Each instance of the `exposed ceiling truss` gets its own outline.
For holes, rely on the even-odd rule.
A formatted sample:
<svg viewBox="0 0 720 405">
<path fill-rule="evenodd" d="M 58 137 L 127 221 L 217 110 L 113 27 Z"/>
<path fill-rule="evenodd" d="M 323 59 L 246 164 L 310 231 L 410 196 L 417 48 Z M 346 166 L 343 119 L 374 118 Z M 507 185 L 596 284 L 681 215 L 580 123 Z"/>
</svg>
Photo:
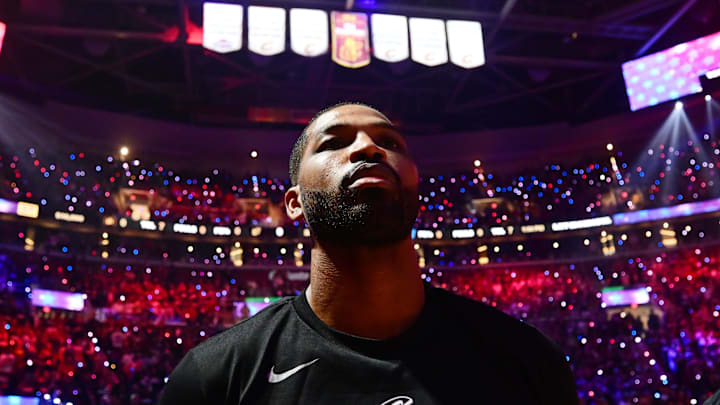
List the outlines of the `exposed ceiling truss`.
<svg viewBox="0 0 720 405">
<path fill-rule="evenodd" d="M 679 42 L 705 34 L 718 19 L 718 0 L 644 0 L 616 2 L 589 1 L 590 9 L 560 10 L 552 1 L 494 0 L 480 8 L 473 1 L 439 3 L 430 1 L 384 4 L 367 1 L 346 2 L 323 0 L 263 1 L 263 5 L 318 8 L 335 11 L 350 6 L 354 11 L 383 12 L 424 17 L 471 19 L 482 22 L 486 40 L 487 66 L 468 71 L 449 64 L 428 69 L 408 61 L 392 65 L 375 60 L 367 67 L 353 71 L 334 64 L 328 55 L 309 59 L 288 52 L 271 58 L 249 54 L 246 49 L 224 56 L 187 43 L 189 24 L 200 25 L 201 0 L 101 0 L 80 4 L 72 0 L 32 1 L 20 0 L 0 5 L 0 17 L 8 26 L 5 49 L 0 58 L 0 86 L 7 87 L 27 82 L 61 100 L 205 124 L 254 125 L 246 112 L 253 107 L 298 110 L 312 110 L 341 99 L 357 99 L 372 103 L 394 115 L 412 131 L 429 132 L 444 129 L 530 125 L 561 120 L 582 120 L 622 110 L 625 103 L 618 93 L 623 91 L 620 64 L 672 41 Z M 680 24 L 694 10 L 707 16 L 706 24 Z M 667 37 L 672 29 L 682 29 L 683 36 Z M 427 111 L 436 111 L 439 115 L 427 119 Z M 49 7 L 40 10 L 39 2 Z"/>
</svg>

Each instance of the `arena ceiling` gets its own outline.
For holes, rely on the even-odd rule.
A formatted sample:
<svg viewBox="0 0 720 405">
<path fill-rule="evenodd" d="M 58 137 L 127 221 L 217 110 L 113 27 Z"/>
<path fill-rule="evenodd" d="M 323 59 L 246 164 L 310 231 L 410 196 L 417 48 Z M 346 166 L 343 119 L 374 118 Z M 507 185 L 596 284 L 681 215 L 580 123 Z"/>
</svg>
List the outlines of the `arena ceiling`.
<svg viewBox="0 0 720 405">
<path fill-rule="evenodd" d="M 624 61 L 717 31 L 720 26 L 720 0 L 589 0 L 573 1 L 537 0 L 436 1 L 330 0 L 264 0 L 251 4 L 392 13 L 420 17 L 474 19 L 483 23 L 487 65 L 470 71 L 450 64 L 429 68 L 410 61 L 392 64 L 374 60 L 365 68 L 348 69 L 335 64 L 328 55 L 310 59 L 289 52 L 266 58 L 243 51 L 222 55 L 185 43 L 188 21 L 201 26 L 202 0 L 3 0 L 0 4 L 0 20 L 7 23 L 7 33 L 0 60 L 0 90 L 38 101 L 47 100 L 203 125 L 242 127 L 295 127 L 320 107 L 342 100 L 360 100 L 376 106 L 401 123 L 409 134 L 428 134 L 451 131 L 528 126 L 561 122 L 578 123 L 629 110 L 620 68 Z M 180 31 L 176 41 L 170 43 L 164 34 L 175 27 Z"/>
</svg>

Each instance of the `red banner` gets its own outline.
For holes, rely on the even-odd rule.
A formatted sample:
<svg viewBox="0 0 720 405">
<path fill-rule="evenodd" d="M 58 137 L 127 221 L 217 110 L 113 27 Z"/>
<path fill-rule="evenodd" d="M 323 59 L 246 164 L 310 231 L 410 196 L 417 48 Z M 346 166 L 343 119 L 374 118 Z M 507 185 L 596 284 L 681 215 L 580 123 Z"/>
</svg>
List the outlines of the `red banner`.
<svg viewBox="0 0 720 405">
<path fill-rule="evenodd" d="M 368 20 L 367 15 L 363 13 L 341 12 L 332 11 L 331 15 L 332 27 L 332 60 L 342 66 L 350 68 L 358 68 L 370 64 L 369 34 L 368 36 Z"/>
</svg>

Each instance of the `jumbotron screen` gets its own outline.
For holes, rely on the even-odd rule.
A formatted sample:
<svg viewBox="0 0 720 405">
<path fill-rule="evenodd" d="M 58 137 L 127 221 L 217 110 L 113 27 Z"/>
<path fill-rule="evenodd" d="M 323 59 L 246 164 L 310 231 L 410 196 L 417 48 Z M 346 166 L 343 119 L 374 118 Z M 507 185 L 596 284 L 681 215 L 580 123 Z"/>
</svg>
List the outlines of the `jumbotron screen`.
<svg viewBox="0 0 720 405">
<path fill-rule="evenodd" d="M 247 307 L 249 311 L 249 316 L 254 315 L 264 308 L 268 306 L 274 302 L 280 299 L 279 297 L 248 297 L 243 301 L 235 302 L 235 312 L 238 317 L 242 318 L 244 317 L 242 313 L 243 307 Z"/>
<path fill-rule="evenodd" d="M 615 287 L 607 287 L 602 289 L 602 301 L 606 307 L 637 305 L 643 305 L 649 303 L 649 293 L 645 287 L 633 288 L 624 288 L 620 286 Z"/>
<path fill-rule="evenodd" d="M 631 110 L 634 111 L 691 94 L 698 93 L 703 91 L 699 78 L 706 73 L 720 67 L 720 32 L 703 37 L 692 41 L 680 44 L 668 49 L 626 62 L 622 66 L 623 74 Z"/>
</svg>

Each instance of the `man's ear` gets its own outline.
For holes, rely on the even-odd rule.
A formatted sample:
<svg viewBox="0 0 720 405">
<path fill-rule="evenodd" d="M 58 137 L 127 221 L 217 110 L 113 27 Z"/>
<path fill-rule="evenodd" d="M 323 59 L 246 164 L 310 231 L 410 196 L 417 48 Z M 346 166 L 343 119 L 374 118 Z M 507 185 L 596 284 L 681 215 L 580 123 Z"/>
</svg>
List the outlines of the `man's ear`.
<svg viewBox="0 0 720 405">
<path fill-rule="evenodd" d="M 302 208 L 299 190 L 299 185 L 296 185 L 289 188 L 286 192 L 284 197 L 286 212 L 288 216 L 291 220 L 296 221 L 300 220 L 303 216 L 303 208 Z"/>
</svg>

